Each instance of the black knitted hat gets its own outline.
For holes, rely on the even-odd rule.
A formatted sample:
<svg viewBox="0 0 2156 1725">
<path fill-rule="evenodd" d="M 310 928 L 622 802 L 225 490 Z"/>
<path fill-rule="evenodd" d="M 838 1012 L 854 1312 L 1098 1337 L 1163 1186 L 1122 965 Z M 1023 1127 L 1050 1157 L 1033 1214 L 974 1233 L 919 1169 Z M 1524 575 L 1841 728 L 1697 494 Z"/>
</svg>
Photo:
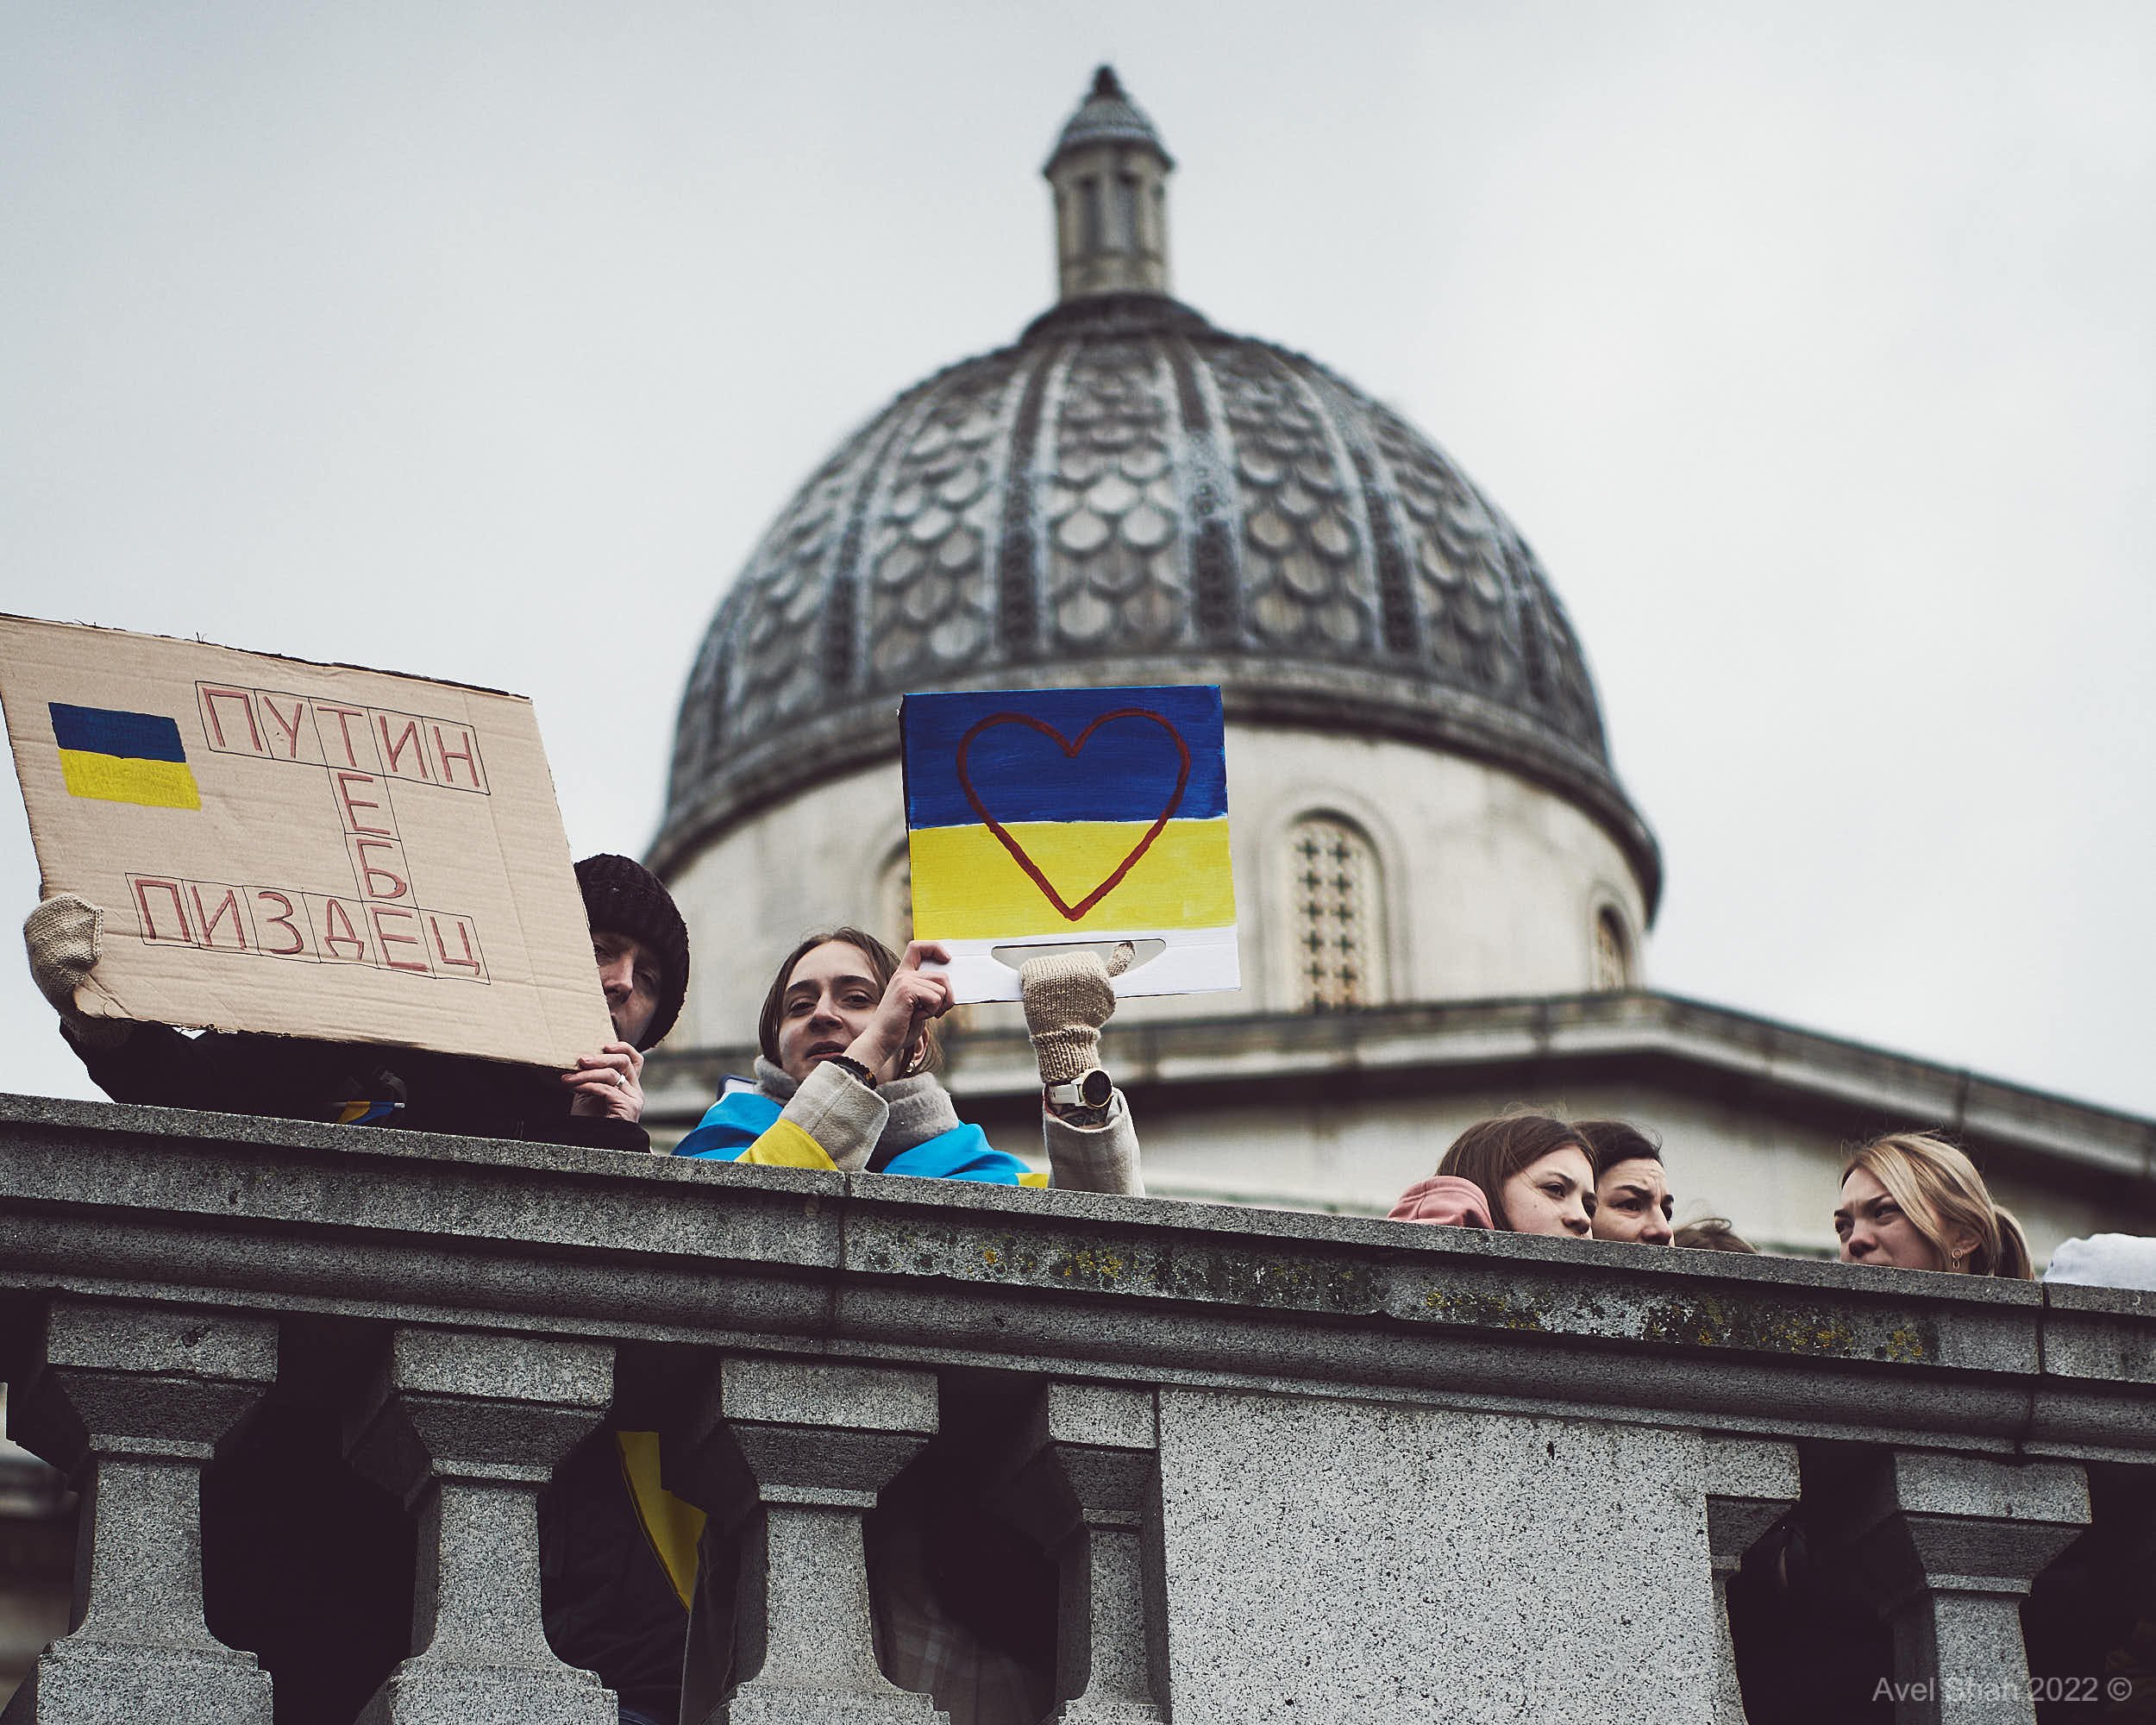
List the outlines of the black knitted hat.
<svg viewBox="0 0 2156 1725">
<path fill-rule="evenodd" d="M 686 927 L 665 885 L 642 865 L 625 856 L 599 853 L 576 862 L 575 870 L 592 931 L 621 934 L 638 940 L 659 960 L 662 969 L 661 985 L 651 1024 L 639 1046 L 647 1051 L 661 1041 L 676 1022 L 686 994 L 689 972 L 689 944 Z"/>
</svg>

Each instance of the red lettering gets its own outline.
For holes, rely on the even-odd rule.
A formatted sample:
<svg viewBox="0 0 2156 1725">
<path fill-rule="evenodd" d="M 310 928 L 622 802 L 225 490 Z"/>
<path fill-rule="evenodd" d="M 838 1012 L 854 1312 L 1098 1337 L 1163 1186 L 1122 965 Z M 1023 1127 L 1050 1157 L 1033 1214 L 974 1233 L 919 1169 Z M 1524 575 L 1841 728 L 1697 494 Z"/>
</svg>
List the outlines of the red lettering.
<svg viewBox="0 0 2156 1725">
<path fill-rule="evenodd" d="M 382 750 L 385 772 L 397 776 L 414 777 L 431 782 L 433 775 L 427 762 L 424 743 L 417 718 L 375 711 L 373 715 Z M 390 723 L 393 718 L 403 720 L 403 730 L 392 739 Z M 413 770 L 402 765 L 402 756 L 408 747 L 413 755 Z"/>
<path fill-rule="evenodd" d="M 470 788 L 484 793 L 486 788 L 476 751 L 476 736 L 468 727 L 450 726 L 451 733 L 463 743 L 462 749 L 452 749 L 445 739 L 443 726 L 440 722 L 430 722 L 438 776 L 444 786 L 454 787 L 454 776 L 449 763 L 461 760 L 472 781 Z"/>
<path fill-rule="evenodd" d="M 427 974 L 424 943 L 415 934 L 392 932 L 387 924 L 400 918 L 406 925 L 417 923 L 417 913 L 409 908 L 375 905 L 368 906 L 385 964 L 390 969 Z M 402 959 L 391 949 L 404 945 L 413 946 L 421 955 L 416 962 Z"/>
<path fill-rule="evenodd" d="M 485 972 L 472 938 L 472 926 L 469 919 L 449 913 L 429 912 L 424 913 L 431 933 L 437 968 L 462 971 L 483 977 Z M 444 924 L 459 937 L 454 955 L 444 937 Z"/>
<path fill-rule="evenodd" d="M 228 950 L 244 952 L 251 949 L 243 908 L 236 888 L 210 883 L 191 882 L 186 883 L 195 907 L 200 944 L 212 950 Z M 220 942 L 218 930 L 229 914 L 230 921 L 230 943 Z M 205 904 L 204 891 L 223 894 L 212 908 Z"/>
<path fill-rule="evenodd" d="M 258 937 L 261 941 L 259 950 L 270 956 L 293 957 L 307 951 L 307 941 L 292 919 L 296 913 L 292 900 L 286 894 L 275 889 L 256 888 L 254 894 L 259 910 L 269 900 L 275 900 L 279 907 L 277 913 L 258 917 Z M 267 938 L 267 930 L 280 927 L 291 938 L 291 944 L 272 944 Z"/>
<path fill-rule="evenodd" d="M 128 876 L 139 915 L 142 939 L 147 944 L 195 944 L 179 881 L 153 877 Z M 148 896 L 154 892 L 161 892 L 166 898 L 172 919 L 178 927 L 178 933 L 160 932 Z"/>
<path fill-rule="evenodd" d="M 315 705 L 317 715 L 326 713 L 337 719 L 337 732 L 347 765 L 372 770 L 374 765 L 371 743 L 369 758 L 364 762 L 357 755 L 350 732 L 350 723 L 354 718 L 364 718 L 365 708 L 329 705 L 317 700 Z M 367 738 L 367 731 L 362 725 L 362 740 Z"/>
<path fill-rule="evenodd" d="M 260 704 L 283 733 L 286 747 L 285 758 L 295 762 L 300 759 L 298 748 L 301 725 L 306 713 L 306 703 L 304 698 L 294 696 L 285 697 L 293 703 L 289 718 L 277 705 L 278 697 L 266 691 L 259 693 Z"/>
<path fill-rule="evenodd" d="M 340 900 L 331 898 L 322 900 L 320 945 L 333 958 L 345 962 L 365 962 L 369 955 L 367 942 L 356 928 L 349 908 Z"/>
<path fill-rule="evenodd" d="M 361 898 L 390 900 L 406 897 L 410 890 L 409 880 L 400 871 L 405 867 L 400 845 L 393 838 L 356 837 L 349 840 L 358 873 Z M 376 861 L 377 853 L 389 860 Z"/>
<path fill-rule="evenodd" d="M 266 753 L 254 713 L 251 693 L 245 689 L 197 684 L 206 725 L 210 734 L 212 749 L 227 752 L 249 752 L 259 755 Z M 218 708 L 218 702 L 236 703 L 245 721 L 248 746 L 244 749 L 228 741 Z"/>
<path fill-rule="evenodd" d="M 396 837 L 395 827 L 367 825 L 360 820 L 357 812 L 361 809 L 382 811 L 385 805 L 353 796 L 351 786 L 360 783 L 373 787 L 379 782 L 372 774 L 332 769 L 332 778 L 343 812 L 348 832 L 388 837 Z"/>
</svg>

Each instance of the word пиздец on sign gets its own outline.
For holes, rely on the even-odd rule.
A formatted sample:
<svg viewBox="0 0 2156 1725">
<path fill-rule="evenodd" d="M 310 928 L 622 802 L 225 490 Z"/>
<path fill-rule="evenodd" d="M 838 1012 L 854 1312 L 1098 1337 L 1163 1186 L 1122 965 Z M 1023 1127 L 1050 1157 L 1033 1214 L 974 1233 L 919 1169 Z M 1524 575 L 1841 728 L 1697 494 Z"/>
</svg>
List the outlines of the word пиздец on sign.
<svg viewBox="0 0 2156 1725">
<path fill-rule="evenodd" d="M 611 1034 L 604 995 L 595 985 L 589 929 L 532 703 L 518 695 L 462 683 L 255 652 L 207 643 L 0 614 L 0 701 L 46 896 L 74 895 L 102 911 L 100 954 L 74 1005 L 84 1016 L 412 1048 L 564 1070 Z"/>
</svg>

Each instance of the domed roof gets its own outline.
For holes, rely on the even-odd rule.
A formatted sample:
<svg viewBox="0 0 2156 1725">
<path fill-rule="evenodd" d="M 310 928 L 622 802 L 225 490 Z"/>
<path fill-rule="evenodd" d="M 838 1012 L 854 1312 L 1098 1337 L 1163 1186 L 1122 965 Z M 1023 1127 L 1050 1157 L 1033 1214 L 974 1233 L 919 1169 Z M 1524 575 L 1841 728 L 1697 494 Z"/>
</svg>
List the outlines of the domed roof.
<svg viewBox="0 0 2156 1725">
<path fill-rule="evenodd" d="M 954 365 L 903 393 L 841 446 L 782 511 L 721 605 L 699 651 L 680 710 L 666 816 L 651 860 L 663 870 L 753 809 L 897 752 L 896 697 L 917 690 L 1219 682 L 1230 718 L 1407 738 L 1492 762 L 1560 792 L 1605 826 L 1632 861 L 1651 907 L 1660 883 L 1656 843 L 1614 776 L 1596 699 L 1576 637 L 1533 554 L 1512 525 L 1442 452 L 1396 414 L 1300 353 L 1223 331 L 1165 293 L 1112 292 L 1069 297 L 1007 347 Z"/>
</svg>

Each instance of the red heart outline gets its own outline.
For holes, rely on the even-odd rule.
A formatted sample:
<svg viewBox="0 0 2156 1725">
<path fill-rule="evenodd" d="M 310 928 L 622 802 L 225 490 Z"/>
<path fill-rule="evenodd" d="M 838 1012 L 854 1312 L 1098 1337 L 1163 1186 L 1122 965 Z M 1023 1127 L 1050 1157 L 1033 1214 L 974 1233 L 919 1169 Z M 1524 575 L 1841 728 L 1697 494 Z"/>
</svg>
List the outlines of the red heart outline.
<svg viewBox="0 0 2156 1725">
<path fill-rule="evenodd" d="M 1067 920 L 1077 922 L 1119 883 L 1159 836 L 1182 801 L 1191 771 L 1190 750 L 1173 724 L 1157 712 L 1128 706 L 1103 713 L 1087 724 L 1075 741 L 1067 741 L 1060 731 L 1036 717 L 1010 711 L 990 715 L 975 723 L 960 739 L 956 754 L 956 775 L 968 802 L 981 821 Z M 1075 760 L 1094 732 L 1110 721 L 1140 718 L 1161 725 L 1175 746 L 1181 764 L 1174 790 L 1163 811 L 1113 871 L 1075 906 L 1069 904 L 1010 832 L 990 813 L 972 783 L 966 765 L 970 747 L 983 732 L 1003 724 L 1025 724 L 1055 742 L 1068 760 Z"/>
</svg>

